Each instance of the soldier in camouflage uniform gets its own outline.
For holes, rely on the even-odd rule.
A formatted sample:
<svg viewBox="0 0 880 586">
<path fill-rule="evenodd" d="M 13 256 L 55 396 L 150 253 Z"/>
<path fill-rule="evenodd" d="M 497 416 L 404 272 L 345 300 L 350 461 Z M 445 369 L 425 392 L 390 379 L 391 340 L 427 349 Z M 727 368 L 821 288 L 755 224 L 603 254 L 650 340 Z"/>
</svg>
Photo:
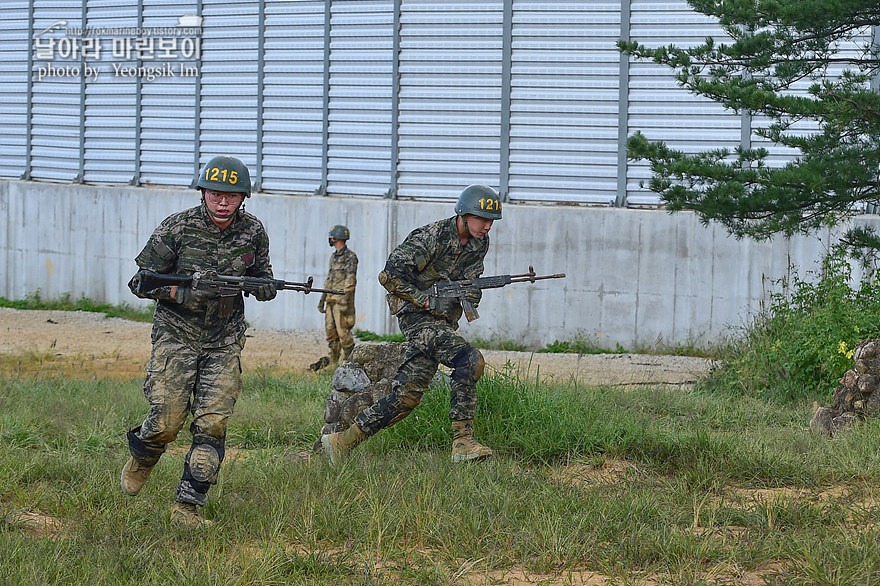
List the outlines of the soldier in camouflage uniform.
<svg viewBox="0 0 880 586">
<path fill-rule="evenodd" d="M 460 462 L 489 457 L 492 451 L 474 440 L 471 424 L 476 410 L 476 382 L 481 377 L 485 363 L 482 355 L 456 332 L 463 311 L 458 299 L 432 297 L 429 290 L 440 279 L 459 280 L 479 277 L 484 269 L 483 261 L 489 249 L 488 233 L 494 221 L 501 218 L 501 203 L 498 195 L 490 186 L 472 185 L 462 190 L 455 208 L 456 216 L 415 229 L 389 256 L 384 269 L 379 275 L 379 281 L 388 292 L 386 298 L 392 314 L 397 316 L 400 329 L 409 343 L 405 357 L 393 380 L 390 393 L 359 413 L 350 427 L 342 432 L 323 435 L 321 441 L 327 456 L 333 464 L 344 457 L 349 450 L 368 437 L 406 417 L 418 404 L 441 363 L 452 368 L 450 417 L 453 428 L 452 461 Z M 481 299 L 481 290 L 472 290 L 467 297 L 476 307 Z"/>
<path fill-rule="evenodd" d="M 208 490 L 215 482 L 223 458 L 227 423 L 241 389 L 240 355 L 245 342 L 244 302 L 241 295 L 219 298 L 200 290 L 179 286 L 165 286 L 137 295 L 157 300 L 152 331 L 152 351 L 143 390 L 151 409 L 142 424 L 127 434 L 131 457 L 122 469 L 121 490 L 132 496 L 137 495 L 169 443 L 177 437 L 188 414 L 192 413 L 192 443 L 177 490 L 172 520 L 191 528 L 212 523 L 200 515 L 198 507 L 205 505 Z M 200 172 L 196 183 L 202 197 L 200 205 L 169 216 L 156 229 L 136 259 L 139 268 L 160 273 L 190 275 L 197 271 L 215 270 L 222 275 L 272 278 L 268 236 L 261 222 L 243 209 L 243 200 L 250 195 L 251 184 L 247 167 L 238 158 L 219 156 L 211 159 Z M 273 284 L 265 284 L 254 295 L 260 301 L 270 301 L 277 294 Z M 135 279 L 128 286 L 135 292 Z"/>
<path fill-rule="evenodd" d="M 354 341 L 351 331 L 355 323 L 355 308 L 354 301 L 358 260 L 356 254 L 347 247 L 347 240 L 351 237 L 347 226 L 336 225 L 329 230 L 328 244 L 336 250 L 330 257 L 328 274 L 324 284 L 324 289 L 335 289 L 345 291 L 343 296 L 322 294 L 318 304 L 318 311 L 325 314 L 325 329 L 330 355 L 311 365 L 311 369 L 316 371 L 331 364 L 336 365 L 342 356 L 343 361 L 348 358 L 354 346 Z"/>
</svg>

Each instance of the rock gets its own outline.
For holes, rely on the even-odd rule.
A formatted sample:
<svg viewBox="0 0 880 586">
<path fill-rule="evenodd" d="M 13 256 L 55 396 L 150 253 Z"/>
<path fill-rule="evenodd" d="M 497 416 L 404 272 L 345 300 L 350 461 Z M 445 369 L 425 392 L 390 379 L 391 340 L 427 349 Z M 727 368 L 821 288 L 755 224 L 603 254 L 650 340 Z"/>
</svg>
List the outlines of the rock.
<svg viewBox="0 0 880 586">
<path fill-rule="evenodd" d="M 859 377 L 856 387 L 861 394 L 868 395 L 872 393 L 877 389 L 878 383 L 878 378 L 876 375 L 869 372 L 864 374 Z"/>
<path fill-rule="evenodd" d="M 335 370 L 332 379 L 332 387 L 325 402 L 324 419 L 325 424 L 321 430 L 321 435 L 342 431 L 350 426 L 359 412 L 368 407 L 391 391 L 391 380 L 405 357 L 406 343 L 362 343 L 355 346 L 347 361 Z M 320 452 L 322 449 L 319 437 L 313 445 L 313 451 Z"/>
<path fill-rule="evenodd" d="M 852 369 L 846 371 L 839 381 L 843 386 L 850 387 L 854 387 L 857 383 L 859 377 L 857 372 Z"/>
<path fill-rule="evenodd" d="M 831 423 L 833 432 L 838 432 L 854 424 L 859 421 L 859 417 L 852 413 L 845 413 L 833 418 Z"/>
<path fill-rule="evenodd" d="M 342 404 L 347 398 L 347 396 L 342 394 L 335 390 L 331 390 L 325 403 L 324 420 L 327 423 L 332 423 L 338 420 L 339 412 Z"/>
<path fill-rule="evenodd" d="M 370 386 L 371 380 L 361 365 L 350 361 L 336 368 L 332 380 L 332 385 L 335 390 L 350 393 L 357 393 L 362 391 Z"/>
<path fill-rule="evenodd" d="M 825 407 L 819 407 L 816 411 L 810 423 L 810 429 L 815 433 L 821 435 L 831 436 L 833 429 L 833 419 L 839 415 L 837 411 L 831 408 Z"/>
<path fill-rule="evenodd" d="M 345 428 L 352 424 L 355 417 L 360 411 L 371 406 L 374 402 L 372 396 L 369 392 L 352 394 L 343 404 L 340 409 L 337 421 L 345 424 Z"/>
<path fill-rule="evenodd" d="M 864 413 L 866 417 L 876 418 L 876 417 L 880 416 L 880 393 L 874 391 L 864 403 Z"/>
</svg>

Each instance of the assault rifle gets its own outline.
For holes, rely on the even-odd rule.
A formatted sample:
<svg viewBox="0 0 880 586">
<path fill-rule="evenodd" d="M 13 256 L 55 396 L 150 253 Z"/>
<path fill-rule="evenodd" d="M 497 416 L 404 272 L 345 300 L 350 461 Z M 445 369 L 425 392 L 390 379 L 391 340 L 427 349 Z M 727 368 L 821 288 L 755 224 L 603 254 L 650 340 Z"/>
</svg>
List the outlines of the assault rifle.
<svg viewBox="0 0 880 586">
<path fill-rule="evenodd" d="M 458 299 L 469 322 L 479 318 L 478 312 L 466 295 L 470 291 L 502 287 L 512 283 L 525 282 L 534 282 L 539 280 L 561 278 L 567 277 L 563 272 L 551 275 L 537 276 L 533 267 L 529 265 L 529 272 L 515 275 L 501 275 L 454 281 L 446 280 L 439 281 L 431 287 L 429 295 L 433 297 L 444 298 L 454 298 Z"/>
<path fill-rule="evenodd" d="M 163 286 L 173 285 L 190 287 L 195 290 L 206 291 L 220 297 L 228 297 L 235 296 L 240 290 L 247 295 L 254 292 L 263 285 L 270 283 L 274 284 L 276 290 L 289 290 L 300 291 L 306 294 L 313 292 L 326 293 L 334 295 L 344 295 L 344 291 L 332 289 L 322 289 L 313 287 L 313 277 L 309 276 L 307 281 L 303 283 L 255 277 L 219 275 L 216 271 L 196 272 L 190 275 L 163 274 L 143 269 L 137 273 L 133 279 L 137 293 L 144 293 Z"/>
</svg>

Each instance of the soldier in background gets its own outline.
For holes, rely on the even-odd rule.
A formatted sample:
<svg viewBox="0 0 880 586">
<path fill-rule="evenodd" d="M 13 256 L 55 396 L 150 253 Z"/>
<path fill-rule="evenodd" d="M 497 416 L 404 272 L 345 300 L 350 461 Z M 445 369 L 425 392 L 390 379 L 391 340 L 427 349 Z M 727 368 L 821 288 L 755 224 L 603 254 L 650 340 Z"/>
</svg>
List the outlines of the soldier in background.
<svg viewBox="0 0 880 586">
<path fill-rule="evenodd" d="M 241 390 L 241 352 L 246 340 L 243 295 L 221 298 L 191 287 L 165 286 L 139 294 L 134 279 L 128 285 L 138 296 L 157 300 L 152 331 L 152 350 L 143 390 L 151 409 L 140 426 L 127 432 L 130 456 L 121 473 L 121 488 L 127 495 L 137 495 L 167 447 L 177 436 L 191 412 L 192 441 L 171 513 L 172 521 L 194 529 L 212 523 L 200 515 L 198 507 L 205 505 L 209 488 L 215 483 L 224 456 L 227 421 Z M 157 227 L 135 260 L 140 268 L 159 273 L 188 275 L 212 270 L 221 275 L 273 278 L 269 255 L 269 239 L 261 221 L 244 210 L 244 199 L 250 196 L 251 183 L 247 166 L 231 155 L 211 158 L 195 180 L 202 199 L 198 206 L 170 215 Z M 253 294 L 260 301 L 272 300 L 276 294 L 275 286 L 268 282 Z"/>
<path fill-rule="evenodd" d="M 322 294 L 318 304 L 318 311 L 325 314 L 326 339 L 329 347 L 329 356 L 323 357 L 309 367 L 316 372 L 329 365 L 337 365 L 341 359 L 346 360 L 352 352 L 354 341 L 351 331 L 355 323 L 355 294 L 358 259 L 355 253 L 346 246 L 351 234 L 345 225 L 336 225 L 330 228 L 328 242 L 335 250 L 330 256 L 328 273 L 324 285 L 324 289 L 335 289 L 345 291 L 343 296 Z"/>
<path fill-rule="evenodd" d="M 455 216 L 415 229 L 390 254 L 378 280 L 387 291 L 386 299 L 392 314 L 397 315 L 399 327 L 408 343 L 404 360 L 393 379 L 391 392 L 358 414 L 349 428 L 341 432 L 322 435 L 321 442 L 325 453 L 334 464 L 366 438 L 408 416 L 420 402 L 441 363 L 452 368 L 450 413 L 453 429 L 452 459 L 455 463 L 489 457 L 493 451 L 475 440 L 471 426 L 476 410 L 476 383 L 482 374 L 485 364 L 482 354 L 456 332 L 463 310 L 458 299 L 431 296 L 430 288 L 441 279 L 457 280 L 478 278 L 484 271 L 484 260 L 489 248 L 488 233 L 495 220 L 501 219 L 501 201 L 494 189 L 485 185 L 470 185 L 462 191 L 455 207 Z M 466 299 L 477 306 L 481 298 L 481 290 L 472 290 Z"/>
</svg>

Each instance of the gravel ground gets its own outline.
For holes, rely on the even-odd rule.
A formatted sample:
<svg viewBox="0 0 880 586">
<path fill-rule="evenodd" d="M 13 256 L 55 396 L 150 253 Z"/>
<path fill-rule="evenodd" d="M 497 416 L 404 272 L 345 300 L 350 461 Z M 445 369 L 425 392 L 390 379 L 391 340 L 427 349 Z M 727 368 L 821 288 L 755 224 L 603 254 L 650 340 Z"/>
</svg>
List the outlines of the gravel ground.
<svg viewBox="0 0 880 586">
<path fill-rule="evenodd" d="M 150 324 L 106 317 L 102 314 L 91 312 L 20 310 L 0 308 L 0 355 L 5 369 L 28 371 L 28 364 L 40 364 L 43 368 L 66 364 L 62 374 L 73 375 L 77 369 L 69 368 L 72 363 L 84 374 L 96 377 L 109 376 L 142 377 L 150 352 Z M 690 385 L 709 370 L 712 361 L 691 357 L 624 354 L 576 355 L 484 350 L 489 370 L 514 371 L 521 376 L 559 382 L 575 381 L 589 385 L 629 385 L 656 384 L 680 386 Z M 243 370 L 263 369 L 307 372 L 308 365 L 326 353 L 323 330 L 291 330 L 249 329 L 242 357 Z"/>
</svg>

